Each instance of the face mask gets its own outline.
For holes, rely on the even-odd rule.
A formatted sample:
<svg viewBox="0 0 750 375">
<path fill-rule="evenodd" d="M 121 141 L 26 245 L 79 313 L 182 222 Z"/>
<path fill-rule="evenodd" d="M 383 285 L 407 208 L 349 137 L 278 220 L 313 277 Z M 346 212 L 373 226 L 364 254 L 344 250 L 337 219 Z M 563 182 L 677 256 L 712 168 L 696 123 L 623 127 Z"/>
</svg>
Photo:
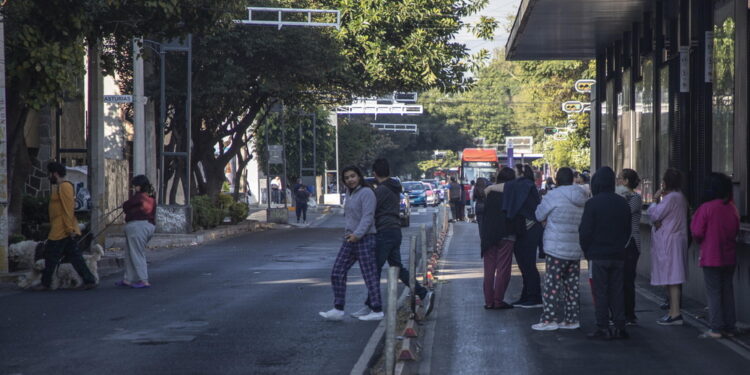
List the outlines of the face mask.
<svg viewBox="0 0 750 375">
<path fill-rule="evenodd" d="M 57 184 L 57 177 L 53 176 L 49 176 L 49 180 L 51 184 Z"/>
<path fill-rule="evenodd" d="M 623 185 L 620 185 L 616 186 L 615 192 L 619 195 L 623 196 L 629 192 L 629 190 Z"/>
</svg>

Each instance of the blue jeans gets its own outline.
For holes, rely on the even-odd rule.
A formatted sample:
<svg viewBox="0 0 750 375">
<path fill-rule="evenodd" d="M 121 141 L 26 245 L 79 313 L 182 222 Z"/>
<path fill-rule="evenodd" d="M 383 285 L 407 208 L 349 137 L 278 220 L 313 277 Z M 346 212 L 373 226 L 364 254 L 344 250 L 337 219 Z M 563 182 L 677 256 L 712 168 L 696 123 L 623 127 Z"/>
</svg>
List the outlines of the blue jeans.
<svg viewBox="0 0 750 375">
<path fill-rule="evenodd" d="M 389 266 L 396 266 L 400 267 L 399 278 L 407 287 L 409 284 L 409 270 L 403 266 L 401 259 L 400 248 L 402 240 L 402 235 L 400 227 L 380 230 L 376 235 L 376 263 L 379 281 L 382 269 L 386 261 L 388 261 Z M 420 283 L 415 280 L 415 292 L 421 299 L 425 298 L 427 291 Z M 369 296 L 365 304 L 370 306 Z"/>
</svg>

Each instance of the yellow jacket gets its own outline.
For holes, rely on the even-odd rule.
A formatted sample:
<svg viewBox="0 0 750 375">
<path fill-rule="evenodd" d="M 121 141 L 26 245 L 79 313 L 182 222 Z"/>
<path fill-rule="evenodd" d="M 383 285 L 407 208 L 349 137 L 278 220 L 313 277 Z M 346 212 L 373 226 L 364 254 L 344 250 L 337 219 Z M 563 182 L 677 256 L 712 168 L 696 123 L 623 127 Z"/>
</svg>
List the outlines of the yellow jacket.
<svg viewBox="0 0 750 375">
<path fill-rule="evenodd" d="M 49 205 L 49 213 L 51 228 L 48 237 L 49 240 L 60 240 L 70 236 L 72 234 L 80 235 L 81 233 L 76 219 L 74 213 L 75 201 L 73 185 L 65 180 L 52 187 Z"/>
</svg>

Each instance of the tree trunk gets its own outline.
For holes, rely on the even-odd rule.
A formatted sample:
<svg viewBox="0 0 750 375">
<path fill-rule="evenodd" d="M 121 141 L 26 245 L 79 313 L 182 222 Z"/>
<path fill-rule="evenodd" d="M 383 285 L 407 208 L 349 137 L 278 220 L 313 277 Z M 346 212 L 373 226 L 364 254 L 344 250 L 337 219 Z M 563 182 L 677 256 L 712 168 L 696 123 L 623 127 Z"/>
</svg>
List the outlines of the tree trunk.
<svg viewBox="0 0 750 375">
<path fill-rule="evenodd" d="M 21 233 L 23 201 L 23 196 L 25 192 L 25 184 L 32 167 L 31 162 L 25 142 L 24 127 L 28 117 L 29 109 L 18 100 L 9 102 L 9 123 L 11 126 L 8 130 L 9 139 L 8 146 L 9 195 L 8 216 L 8 233 Z M 15 105 L 22 110 L 16 112 L 10 109 Z"/>
</svg>

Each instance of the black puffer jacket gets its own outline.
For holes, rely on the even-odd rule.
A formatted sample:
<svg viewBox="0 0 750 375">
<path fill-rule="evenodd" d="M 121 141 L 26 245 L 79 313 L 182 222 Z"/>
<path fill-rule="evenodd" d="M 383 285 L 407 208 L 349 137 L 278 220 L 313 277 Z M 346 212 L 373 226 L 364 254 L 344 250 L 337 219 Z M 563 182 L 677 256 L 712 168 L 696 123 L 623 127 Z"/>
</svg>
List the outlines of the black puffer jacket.
<svg viewBox="0 0 750 375">
<path fill-rule="evenodd" d="M 502 208 L 503 194 L 503 184 L 489 186 L 485 191 L 486 195 L 484 202 L 484 211 L 483 222 L 480 228 L 481 252 L 481 256 L 491 247 L 499 244 L 502 239 L 514 234 L 511 220 L 507 218 L 506 212 Z"/>
<path fill-rule="evenodd" d="M 375 220 L 376 230 L 379 231 L 386 229 L 392 229 L 396 228 L 400 229 L 400 220 L 399 216 L 400 208 L 400 194 L 403 190 L 400 182 L 392 178 L 389 178 L 382 183 L 379 183 L 375 191 L 377 203 L 376 202 Z"/>
</svg>

